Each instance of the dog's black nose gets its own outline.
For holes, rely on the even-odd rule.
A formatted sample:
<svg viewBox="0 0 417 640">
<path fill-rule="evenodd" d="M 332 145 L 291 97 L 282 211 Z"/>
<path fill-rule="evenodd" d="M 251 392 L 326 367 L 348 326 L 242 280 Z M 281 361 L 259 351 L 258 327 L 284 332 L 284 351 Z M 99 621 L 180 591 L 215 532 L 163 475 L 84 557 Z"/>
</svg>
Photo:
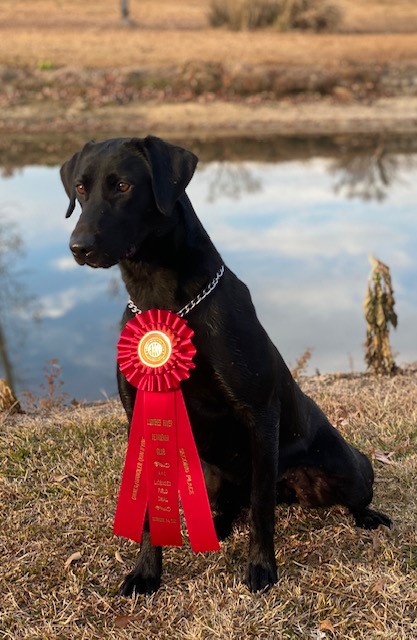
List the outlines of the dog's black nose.
<svg viewBox="0 0 417 640">
<path fill-rule="evenodd" d="M 95 248 L 95 240 L 93 235 L 88 234 L 71 238 L 70 243 L 70 249 L 76 259 L 84 259 L 91 255 Z"/>
</svg>

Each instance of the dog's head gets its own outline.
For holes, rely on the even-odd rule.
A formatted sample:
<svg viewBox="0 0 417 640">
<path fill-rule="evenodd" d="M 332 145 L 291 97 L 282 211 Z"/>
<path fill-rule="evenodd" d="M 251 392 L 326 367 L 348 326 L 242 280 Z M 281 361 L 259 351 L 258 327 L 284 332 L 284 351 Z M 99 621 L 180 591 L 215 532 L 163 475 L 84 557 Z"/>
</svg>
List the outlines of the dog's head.
<svg viewBox="0 0 417 640">
<path fill-rule="evenodd" d="M 181 196 L 192 177 L 197 163 L 197 157 L 189 151 L 152 136 L 144 138 L 117 138 L 98 143 L 89 142 L 61 167 L 61 178 L 70 201 L 66 216 L 70 217 L 78 201 L 81 208 L 81 214 L 70 240 L 70 248 L 78 264 L 88 264 L 93 267 L 109 267 L 126 258 L 140 257 L 141 244 L 152 234 L 163 235 L 165 230 L 172 226 L 172 217 L 176 203 Z"/>
</svg>

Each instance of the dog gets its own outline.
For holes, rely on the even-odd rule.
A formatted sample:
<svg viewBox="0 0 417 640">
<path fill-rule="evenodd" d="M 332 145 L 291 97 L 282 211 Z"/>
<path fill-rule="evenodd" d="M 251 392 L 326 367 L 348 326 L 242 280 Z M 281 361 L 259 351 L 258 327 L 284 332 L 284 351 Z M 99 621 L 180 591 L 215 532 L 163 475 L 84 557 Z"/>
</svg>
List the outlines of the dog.
<svg viewBox="0 0 417 640">
<path fill-rule="evenodd" d="M 389 517 L 368 507 L 372 501 L 374 476 L 371 463 L 365 455 L 345 441 L 314 401 L 302 392 L 258 319 L 247 286 L 226 266 L 214 289 L 189 311 L 186 319 L 194 333 L 193 341 L 197 349 L 196 367 L 182 388 L 215 517 L 214 522 L 219 540 L 228 536 L 242 511 L 248 508 L 249 542 L 246 582 L 251 591 L 265 590 L 278 580 L 274 547 L 275 507 L 277 503 L 299 503 L 308 507 L 326 507 L 337 504 L 347 506 L 357 526 L 369 529 L 392 525 Z M 129 297 L 142 310 L 157 308 L 177 311 L 196 298 L 222 269 L 223 261 L 197 216 L 185 191 L 194 173 L 198 159 L 192 152 L 152 136 L 144 138 L 116 138 L 97 143 L 89 142 L 61 166 L 61 178 L 70 201 L 66 216 L 70 217 L 78 201 L 82 211 L 70 239 L 70 249 L 77 263 L 97 268 L 108 268 L 118 263 Z M 137 565 L 125 578 L 120 592 L 124 595 L 155 592 L 160 585 L 162 569 L 162 548 L 151 545 L 149 524 L 146 520 Z M 129 421 L 132 417 L 136 391 L 118 369 L 117 377 L 120 397 Z M 121 325 L 132 319 L 134 313 L 128 306 L 124 312 Z"/>
</svg>

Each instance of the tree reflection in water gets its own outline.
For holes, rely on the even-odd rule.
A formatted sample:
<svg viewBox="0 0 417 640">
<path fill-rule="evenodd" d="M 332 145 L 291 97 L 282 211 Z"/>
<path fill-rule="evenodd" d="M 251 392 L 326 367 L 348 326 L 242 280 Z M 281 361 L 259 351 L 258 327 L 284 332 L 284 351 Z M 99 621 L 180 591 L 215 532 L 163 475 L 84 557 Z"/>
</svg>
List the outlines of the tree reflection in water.
<svg viewBox="0 0 417 640">
<path fill-rule="evenodd" d="M 398 174 L 404 166 L 410 167 L 411 157 L 394 154 L 389 152 L 383 142 L 379 142 L 373 150 L 363 151 L 354 148 L 344 151 L 341 156 L 333 161 L 330 166 L 330 173 L 337 176 L 337 181 L 334 188 L 335 192 L 349 198 L 360 198 L 367 201 L 373 200 L 382 201 L 387 197 L 390 185 L 398 178 Z"/>
<path fill-rule="evenodd" d="M 254 193 L 261 190 L 262 186 L 261 181 L 253 176 L 250 170 L 246 165 L 233 162 L 219 162 L 210 164 L 210 172 L 211 178 L 208 187 L 208 196 L 207 200 L 214 203 L 218 197 L 227 197 L 236 200 L 246 193 Z"/>
<path fill-rule="evenodd" d="M 410 164 L 415 156 L 400 153 L 391 145 L 379 140 L 373 140 L 373 144 L 362 147 L 355 145 L 333 149 L 328 166 L 328 172 L 336 178 L 334 189 L 335 193 L 347 198 L 359 198 L 365 201 L 383 201 L 388 195 L 390 186 L 396 181 L 400 179 L 400 173 L 405 168 L 410 168 Z M 203 165 L 202 170 L 210 166 L 210 179 L 208 185 L 208 202 L 214 202 L 220 197 L 226 196 L 233 200 L 237 200 L 247 194 L 262 191 L 262 180 L 256 177 L 248 166 L 247 157 L 240 160 L 212 162 L 208 165 Z M 284 162 L 287 158 L 281 158 Z"/>
</svg>

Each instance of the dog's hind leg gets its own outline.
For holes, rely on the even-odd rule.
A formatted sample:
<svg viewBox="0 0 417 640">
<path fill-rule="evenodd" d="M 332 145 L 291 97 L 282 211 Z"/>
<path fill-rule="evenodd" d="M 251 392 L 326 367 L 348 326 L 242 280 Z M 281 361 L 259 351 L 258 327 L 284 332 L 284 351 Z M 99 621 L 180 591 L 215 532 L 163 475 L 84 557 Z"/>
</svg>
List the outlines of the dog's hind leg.
<svg viewBox="0 0 417 640">
<path fill-rule="evenodd" d="M 390 527 L 392 522 L 389 517 L 378 511 L 369 508 L 373 495 L 374 472 L 371 463 L 365 455 L 345 441 L 336 429 L 328 423 L 324 423 L 319 429 L 309 448 L 294 465 L 288 464 L 284 472 L 279 474 L 278 487 L 278 500 L 291 502 L 295 501 L 309 507 L 331 506 L 337 503 L 347 507 L 352 514 L 357 526 L 368 529 L 375 529 L 381 524 Z"/>
<path fill-rule="evenodd" d="M 203 461 L 202 463 L 207 491 L 209 496 L 211 506 L 215 510 L 214 523 L 218 539 L 223 540 L 229 536 L 232 531 L 234 523 L 240 515 L 243 509 L 249 505 L 249 487 L 245 484 L 236 484 L 225 478 L 217 467 L 210 465 Z"/>
<path fill-rule="evenodd" d="M 373 495 L 374 472 L 370 460 L 362 453 L 355 448 L 351 447 L 356 458 L 359 472 L 355 473 L 355 477 L 353 482 L 351 482 L 351 490 L 345 491 L 345 502 L 355 521 L 356 526 L 366 529 L 376 529 L 380 524 L 390 528 L 392 523 L 390 518 L 382 512 L 369 508 Z"/>
<path fill-rule="evenodd" d="M 241 487 L 236 486 L 231 483 L 224 481 L 216 503 L 216 509 L 217 513 L 214 518 L 214 523 L 217 535 L 219 540 L 223 540 L 229 536 L 232 531 L 235 522 L 242 512 L 244 508 L 248 506 L 249 498 L 248 493 L 244 494 Z"/>
<path fill-rule="evenodd" d="M 376 529 L 379 525 L 383 525 L 391 529 L 392 523 L 391 519 L 387 515 L 382 512 L 365 507 L 365 508 L 357 510 L 353 508 L 349 508 L 354 518 L 356 526 L 366 529 Z"/>
<path fill-rule="evenodd" d="M 370 461 L 366 455 L 347 443 L 343 441 L 349 452 L 348 458 L 349 462 L 345 468 L 352 473 L 341 479 L 339 489 L 341 496 L 341 503 L 347 507 L 353 516 L 356 526 L 367 529 L 375 529 L 381 524 L 390 528 L 392 523 L 390 518 L 383 513 L 369 508 L 373 495 L 374 472 Z M 351 460 L 355 460 L 353 465 Z"/>
<path fill-rule="evenodd" d="M 234 524 L 241 514 L 244 508 L 248 506 L 248 499 L 244 500 L 240 490 L 241 489 L 230 483 L 226 483 L 218 500 L 216 505 L 217 513 L 214 518 L 214 524 L 217 536 L 219 540 L 223 540 L 231 534 Z"/>
</svg>

